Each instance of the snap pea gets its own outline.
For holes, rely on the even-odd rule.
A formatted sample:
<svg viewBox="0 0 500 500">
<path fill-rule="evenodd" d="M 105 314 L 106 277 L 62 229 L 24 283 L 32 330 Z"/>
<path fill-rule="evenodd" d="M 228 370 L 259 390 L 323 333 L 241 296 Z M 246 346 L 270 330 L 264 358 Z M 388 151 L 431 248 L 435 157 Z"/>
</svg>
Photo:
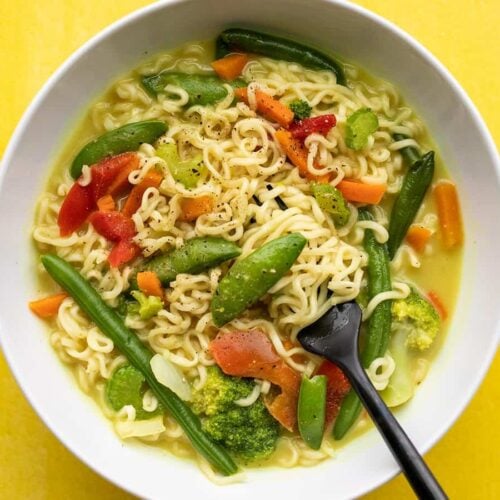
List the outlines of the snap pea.
<svg viewBox="0 0 500 500">
<path fill-rule="evenodd" d="M 320 448 L 324 434 L 325 420 L 327 383 L 327 377 L 324 375 L 316 375 L 310 379 L 306 377 L 303 377 L 300 388 L 297 412 L 297 419 L 299 432 L 302 438 L 309 447 L 316 450 Z"/>
<path fill-rule="evenodd" d="M 227 260 L 237 257 L 241 254 L 241 249 L 234 243 L 219 237 L 206 236 L 208 237 L 198 237 L 187 240 L 181 248 L 175 249 L 147 260 L 140 265 L 137 272 L 144 271 L 154 271 L 163 285 L 167 285 L 176 278 L 177 275 L 182 273 L 193 274 L 197 274 L 216 266 Z M 133 289 L 136 287 L 134 276 L 131 281 Z"/>
<path fill-rule="evenodd" d="M 172 391 L 158 382 L 150 368 L 151 351 L 125 326 L 123 321 L 114 310 L 105 303 L 99 294 L 83 276 L 70 264 L 56 255 L 46 254 L 41 257 L 44 267 L 55 281 L 70 295 L 101 331 L 111 339 L 115 345 L 126 357 L 131 364 L 141 372 L 150 388 L 162 405 L 182 427 L 195 449 L 220 471 L 226 475 L 234 474 L 237 470 L 237 466 L 227 452 L 221 447 L 210 439 L 202 430 L 200 420 L 184 402 Z"/>
<path fill-rule="evenodd" d="M 154 96 L 164 91 L 166 85 L 174 85 L 183 88 L 189 95 L 188 105 L 208 105 L 213 104 L 225 98 L 228 92 L 223 84 L 228 84 L 236 88 L 241 87 L 246 87 L 247 83 L 240 79 L 237 79 L 230 82 L 223 81 L 216 76 L 208 74 L 189 74 L 176 72 L 164 71 L 154 75 L 146 76 L 141 79 L 142 84 L 149 93 Z"/>
<path fill-rule="evenodd" d="M 407 146 L 399 150 L 405 161 L 408 167 L 411 167 L 415 162 L 419 160 L 421 156 L 417 149 L 411 146 Z M 408 136 L 401 134 L 393 134 L 393 138 L 396 142 L 408 139 Z"/>
<path fill-rule="evenodd" d="M 402 150 L 402 155 L 408 163 L 408 170 L 403 180 L 401 189 L 392 208 L 389 226 L 389 239 L 387 245 L 390 259 L 392 259 L 404 238 L 420 207 L 427 190 L 431 183 L 434 173 L 434 152 L 430 151 L 419 159 L 418 151 L 414 148 L 409 147 Z"/>
<path fill-rule="evenodd" d="M 261 298 L 291 267 L 303 249 L 307 241 L 305 237 L 298 233 L 291 233 L 268 242 L 243 259 L 236 262 L 222 279 L 219 284 L 211 303 L 211 311 L 213 320 L 216 326 L 220 327 L 233 319 Z"/>
<path fill-rule="evenodd" d="M 346 81 L 344 71 L 342 67 L 338 62 L 315 49 L 291 40 L 251 30 L 236 28 L 224 30 L 219 36 L 216 41 L 216 57 L 220 58 L 234 51 L 242 51 L 261 55 L 275 59 L 296 62 L 308 68 L 332 71 L 336 75 L 337 83 L 346 86 Z"/>
<path fill-rule="evenodd" d="M 365 339 L 366 340 L 361 357 L 362 364 L 365 368 L 369 367 L 373 360 L 385 354 L 390 339 L 391 323 L 391 300 L 385 300 L 376 307 L 368 321 Z M 364 248 L 368 255 L 367 279 L 368 283 L 368 301 L 379 293 L 392 290 L 387 248 L 385 244 L 378 243 L 372 230 L 366 228 L 363 243 Z M 356 393 L 351 389 L 342 402 L 340 411 L 336 419 L 333 431 L 334 438 L 338 440 L 343 437 L 355 422 L 361 411 L 362 405 Z M 359 211 L 359 220 L 372 220 L 372 216 L 365 208 Z"/>
<path fill-rule="evenodd" d="M 167 126 L 163 121 L 149 120 L 127 124 L 123 126 L 105 133 L 96 139 L 85 145 L 74 159 L 70 168 L 71 176 L 76 179 L 80 176 L 84 165 L 91 165 L 108 156 L 114 155 L 125 152 L 137 150 L 142 143 L 152 144 L 167 130 Z"/>
</svg>

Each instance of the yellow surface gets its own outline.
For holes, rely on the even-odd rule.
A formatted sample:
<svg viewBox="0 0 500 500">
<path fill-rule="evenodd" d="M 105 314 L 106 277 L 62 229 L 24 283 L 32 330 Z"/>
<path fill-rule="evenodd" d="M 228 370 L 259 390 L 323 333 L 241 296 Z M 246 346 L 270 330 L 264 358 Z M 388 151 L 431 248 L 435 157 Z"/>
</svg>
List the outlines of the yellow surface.
<svg viewBox="0 0 500 500">
<path fill-rule="evenodd" d="M 119 17 L 150 2 L 143 0 L 0 0 L 0 85 L 2 97 L 0 127 L 0 155 L 28 103 L 44 82 L 66 57 L 91 36 Z M 500 42 L 498 27 L 500 16 L 500 0 L 358 0 L 360 4 L 393 21 L 418 39 L 436 55 L 459 80 L 479 108 L 498 144 L 500 140 Z M 52 436 L 27 403 L 0 354 L 0 499 L 104 499 L 127 498 L 127 495 L 98 476 L 75 458 Z M 452 498 L 477 499 L 500 498 L 500 389 L 500 355 L 497 354 L 494 364 L 475 398 L 456 424 L 425 458 Z M 412 498 L 404 477 L 397 478 L 366 497 L 372 499 Z"/>
</svg>

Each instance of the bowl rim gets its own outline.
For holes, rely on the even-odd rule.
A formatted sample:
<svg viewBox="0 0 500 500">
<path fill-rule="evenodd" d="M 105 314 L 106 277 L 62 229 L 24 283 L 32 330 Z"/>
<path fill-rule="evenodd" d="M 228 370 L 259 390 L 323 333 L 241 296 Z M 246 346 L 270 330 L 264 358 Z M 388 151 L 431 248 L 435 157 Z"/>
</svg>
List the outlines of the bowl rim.
<svg viewBox="0 0 500 500">
<path fill-rule="evenodd" d="M 72 53 L 49 77 L 28 105 L 10 138 L 1 161 L 0 178 L 0 195 L 3 189 L 5 177 L 14 154 L 19 145 L 20 140 L 32 117 L 59 79 L 84 55 L 92 51 L 103 40 L 133 22 L 165 8 L 194 0 L 160 0 L 152 4 L 136 9 L 113 22 L 91 37 Z M 485 144 L 485 149 L 493 164 L 497 177 L 496 181 L 500 186 L 500 157 L 492 136 L 482 117 L 470 97 L 451 73 L 432 52 L 408 33 L 394 23 L 362 6 L 343 0 L 316 0 L 325 4 L 334 4 L 355 14 L 366 18 L 370 22 L 390 32 L 405 42 L 440 75 L 457 95 L 470 115 Z M 23 394 L 44 424 L 70 452 L 98 475 L 122 489 L 140 497 L 142 493 L 129 485 L 122 478 L 97 468 L 89 457 L 79 450 L 74 443 L 66 442 L 43 407 L 34 403 L 30 392 L 7 344 L 0 335 L 0 345 L 8 364 L 10 370 Z M 490 367 L 500 342 L 500 320 L 492 334 L 488 351 L 483 353 L 483 361 L 474 378 L 468 385 L 462 399 L 435 430 L 418 448 L 422 455 L 428 452 L 450 429 L 471 401 Z M 395 461 L 392 469 L 366 483 L 361 487 L 353 488 L 356 497 L 365 494 L 386 483 L 401 471 Z"/>
</svg>

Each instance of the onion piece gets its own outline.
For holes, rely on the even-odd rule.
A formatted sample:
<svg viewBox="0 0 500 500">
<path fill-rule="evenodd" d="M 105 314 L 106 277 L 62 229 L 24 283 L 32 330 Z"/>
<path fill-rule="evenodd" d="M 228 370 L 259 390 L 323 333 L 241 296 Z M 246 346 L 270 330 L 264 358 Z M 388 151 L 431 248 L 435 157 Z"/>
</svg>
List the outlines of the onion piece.
<svg viewBox="0 0 500 500">
<path fill-rule="evenodd" d="M 178 397 L 184 401 L 190 401 L 192 397 L 192 393 L 191 388 L 184 376 L 180 371 L 173 363 L 166 359 L 160 354 L 154 355 L 150 361 L 150 365 L 154 375 L 158 382 L 165 386 L 174 392 Z"/>
<path fill-rule="evenodd" d="M 120 438 L 124 439 L 134 437 L 142 437 L 158 435 L 165 430 L 162 414 L 146 420 L 126 421 L 119 421 L 115 422 L 115 429 Z"/>
</svg>

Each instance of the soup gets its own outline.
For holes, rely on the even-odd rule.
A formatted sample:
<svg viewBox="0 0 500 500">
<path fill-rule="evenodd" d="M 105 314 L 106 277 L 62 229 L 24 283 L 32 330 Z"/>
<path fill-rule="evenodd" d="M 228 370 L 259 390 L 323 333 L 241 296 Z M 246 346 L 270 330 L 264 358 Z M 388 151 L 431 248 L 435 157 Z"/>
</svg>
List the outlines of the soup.
<svg viewBox="0 0 500 500">
<path fill-rule="evenodd" d="M 194 459 L 212 480 L 223 483 L 237 479 L 236 470 L 247 467 L 313 465 L 334 455 L 335 450 L 366 427 L 367 419 L 340 368 L 302 349 L 296 335 L 335 305 L 355 300 L 363 310 L 361 357 L 371 381 L 391 408 L 407 403 L 424 377 L 445 334 L 459 284 L 462 236 L 456 192 L 424 126 L 393 85 L 307 47 L 268 35 L 236 29 L 224 32 L 213 42 L 197 42 L 152 58 L 117 81 L 91 105 L 55 165 L 37 207 L 32 238 L 42 259 L 39 277 L 44 296 L 29 306 L 49 324 L 49 340 L 62 361 L 70 366 L 82 390 L 93 397 L 122 439 L 137 439 L 180 456 Z"/>
</svg>

